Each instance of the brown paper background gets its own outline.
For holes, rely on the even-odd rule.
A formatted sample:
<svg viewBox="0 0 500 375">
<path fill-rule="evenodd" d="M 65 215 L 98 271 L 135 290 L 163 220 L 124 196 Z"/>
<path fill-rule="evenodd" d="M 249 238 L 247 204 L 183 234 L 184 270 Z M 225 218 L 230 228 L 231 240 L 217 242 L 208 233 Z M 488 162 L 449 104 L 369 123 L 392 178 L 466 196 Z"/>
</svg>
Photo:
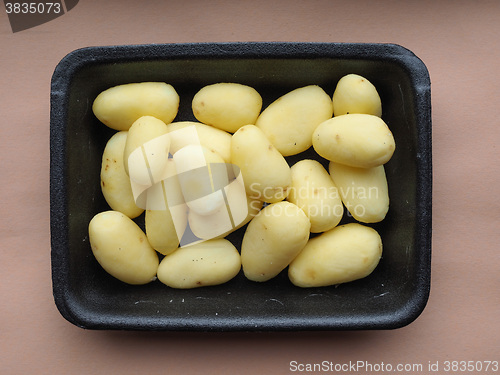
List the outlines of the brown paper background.
<svg viewBox="0 0 500 375">
<path fill-rule="evenodd" d="M 290 374 L 290 360 L 302 363 L 365 361 L 374 364 L 422 363 L 426 374 L 429 362 L 440 362 L 440 373 L 444 373 L 444 361 L 500 360 L 500 230 L 499 102 L 500 92 L 500 1 L 268 1 L 107 1 L 83 0 L 67 14 L 40 26 L 13 34 L 3 7 L 0 13 L 0 203 L 0 374 Z M 205 41 L 304 41 L 327 42 L 392 42 L 407 47 L 423 60 L 430 72 L 432 87 L 434 189 L 433 194 L 433 248 L 431 293 L 428 305 L 420 317 L 407 327 L 391 331 L 267 333 L 159 333 L 86 331 L 71 325 L 58 312 L 53 301 L 50 268 L 49 198 L 49 96 L 51 75 L 58 62 L 69 52 L 80 47 L 102 45 Z"/>
</svg>

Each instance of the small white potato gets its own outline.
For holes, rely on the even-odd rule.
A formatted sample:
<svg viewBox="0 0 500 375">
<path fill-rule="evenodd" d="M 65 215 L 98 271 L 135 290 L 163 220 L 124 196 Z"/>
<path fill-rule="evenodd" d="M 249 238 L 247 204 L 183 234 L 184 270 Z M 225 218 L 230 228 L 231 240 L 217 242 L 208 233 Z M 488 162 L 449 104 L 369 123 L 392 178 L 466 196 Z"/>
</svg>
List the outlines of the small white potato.
<svg viewBox="0 0 500 375">
<path fill-rule="evenodd" d="M 148 239 L 151 245 L 155 250 L 164 255 L 168 255 L 177 249 L 178 247 L 187 225 L 187 210 L 177 212 L 177 221 L 174 222 L 172 214 L 169 210 L 146 210 L 145 219 L 146 231 Z M 185 220 L 181 220 L 180 216 L 184 216 Z"/>
<path fill-rule="evenodd" d="M 255 123 L 262 107 L 262 99 L 260 95 L 254 88 L 244 85 L 236 83 L 216 83 L 202 88 L 194 97 L 192 103 L 192 110 L 197 120 L 205 124 L 210 125 L 225 131 L 232 133 L 236 132 L 242 126 Z"/>
<path fill-rule="evenodd" d="M 311 232 L 316 233 L 323 232 L 333 228 L 339 223 L 343 215 L 344 208 L 338 190 L 330 176 L 321 164 L 315 160 L 303 159 L 291 167 L 292 185 L 287 200 L 295 204 L 304 211 L 309 218 L 311 223 Z"/>
<path fill-rule="evenodd" d="M 395 142 L 392 134 L 388 127 L 383 120 L 376 116 L 365 114 L 349 114 L 332 118 L 320 124 L 314 132 L 312 140 L 315 151 L 321 156 L 328 160 L 355 167 L 366 168 L 374 167 L 384 164 L 389 161 L 395 150 Z"/>
<path fill-rule="evenodd" d="M 100 179 L 101 177 L 101 190 L 106 201 L 112 210 L 119 211 L 131 218 L 141 215 L 144 209 L 137 206 L 133 194 L 129 177 L 125 171 L 123 161 L 123 155 L 128 132 L 122 131 L 114 134 L 108 141 L 103 153 Z"/>
<path fill-rule="evenodd" d="M 320 287 L 334 285 L 348 282 L 363 278 L 371 274 L 378 264 L 382 254 L 382 242 L 379 234 L 372 228 L 356 223 L 352 223 L 336 227 L 310 240 L 300 253 L 291 263 L 288 270 L 289 279 L 294 285 L 305 288 L 310 287 Z"/>
<path fill-rule="evenodd" d="M 291 175 L 290 168 L 283 156 L 278 151 L 259 128 L 253 125 L 246 125 L 238 130 L 232 137 L 231 146 L 231 155 L 232 163 L 236 165 L 242 173 L 246 192 L 250 197 L 269 203 L 274 203 L 283 200 L 287 197 L 291 183 Z"/>
<path fill-rule="evenodd" d="M 208 215 L 217 210 L 220 206 L 224 205 L 224 197 L 221 190 L 228 185 L 229 181 L 228 168 L 230 168 L 216 152 L 199 145 L 187 145 L 176 152 L 173 156 L 177 171 L 182 192 L 186 203 L 190 209 L 202 215 Z"/>
<path fill-rule="evenodd" d="M 159 183 L 154 185 L 147 190 L 147 209 L 145 215 L 145 227 L 148 240 L 153 248 L 164 255 L 169 254 L 178 248 L 181 239 L 187 226 L 187 206 L 184 201 L 176 170 L 174 161 L 169 158 L 167 166 L 166 178 Z"/>
<path fill-rule="evenodd" d="M 288 156 L 297 154 L 306 150 L 312 146 L 312 135 L 317 126 L 326 120 L 332 117 L 333 111 L 332 101 L 321 87 L 314 85 L 310 85 L 292 91 L 279 98 L 267 107 L 260 115 L 255 124 L 261 129 L 270 141 L 283 156 Z"/>
<path fill-rule="evenodd" d="M 237 180 L 233 180 L 225 189 L 226 197 L 228 204 L 222 206 L 210 215 L 201 215 L 191 210 L 188 216 L 189 226 L 194 235 L 201 239 L 206 240 L 216 238 L 222 238 L 226 236 L 230 233 L 242 227 L 255 217 L 262 207 L 264 202 L 248 197 L 245 193 L 244 185 Z"/>
<path fill-rule="evenodd" d="M 357 220 L 364 223 L 374 223 L 382 221 L 385 217 L 389 208 L 389 198 L 387 181 L 383 165 L 371 168 L 359 168 L 351 167 L 336 163 L 330 162 L 329 168 L 330 176 L 339 190 L 343 202 L 346 207 L 352 216 Z"/>
<path fill-rule="evenodd" d="M 130 177 L 131 181 L 141 185 L 150 185 L 160 181 L 164 178 L 169 152 L 170 142 L 166 125 L 163 121 L 151 116 L 143 116 L 134 122 L 129 130 L 123 157 L 124 161 L 125 171 Z"/>
<path fill-rule="evenodd" d="M 214 151 L 222 157 L 227 164 L 231 162 L 230 146 L 231 142 L 231 134 L 227 132 L 208 125 L 196 122 L 184 121 L 182 122 L 174 122 L 167 125 L 167 127 L 170 137 L 170 153 L 174 154 L 183 147 L 190 144 L 198 144 L 212 151 Z"/>
<path fill-rule="evenodd" d="M 239 272 L 241 268 L 241 261 L 240 256 L 237 250 L 228 240 L 222 239 L 216 239 L 181 248 L 163 258 L 158 268 L 158 279 L 163 283 L 172 288 L 185 289 L 207 286 L 217 285 L 227 282 L 236 276 Z"/>
<path fill-rule="evenodd" d="M 117 130 L 128 130 L 133 123 L 142 116 L 150 115 L 159 119 L 166 123 L 171 123 L 177 114 L 179 103 L 179 97 L 174 88 L 170 85 L 163 82 L 143 82 L 120 85 L 110 88 L 100 93 L 94 101 L 92 108 L 95 115 L 102 123 L 111 128 Z"/>
<path fill-rule="evenodd" d="M 249 223 L 244 235 L 241 247 L 241 257 L 244 274 L 250 280 L 260 282 L 267 281 L 279 274 L 299 253 L 307 243 L 310 233 L 310 221 L 303 211 L 292 203 L 284 201 L 268 205 L 260 211 L 254 219 Z"/>
<path fill-rule="evenodd" d="M 368 79 L 356 74 L 348 74 L 339 80 L 333 95 L 333 108 L 334 116 L 338 116 L 348 114 L 370 114 L 376 116 L 381 117 L 382 111 L 381 99 L 375 87 Z"/>
<path fill-rule="evenodd" d="M 89 239 L 93 254 L 104 270 L 114 277 L 128 284 L 139 285 L 148 283 L 155 280 L 159 262 L 158 255 L 149 243 L 145 234 L 134 221 L 122 213 L 115 211 L 105 211 L 94 216 L 89 225 Z"/>
</svg>

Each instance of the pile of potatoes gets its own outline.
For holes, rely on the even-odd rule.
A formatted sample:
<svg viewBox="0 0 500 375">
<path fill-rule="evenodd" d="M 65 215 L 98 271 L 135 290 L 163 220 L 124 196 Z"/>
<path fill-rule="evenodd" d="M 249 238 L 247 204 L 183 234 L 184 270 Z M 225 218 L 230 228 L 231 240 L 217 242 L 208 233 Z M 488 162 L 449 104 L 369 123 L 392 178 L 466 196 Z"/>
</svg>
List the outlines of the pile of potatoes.
<svg viewBox="0 0 500 375">
<path fill-rule="evenodd" d="M 350 74 L 340 79 L 332 98 L 318 85 L 301 87 L 282 96 L 262 111 L 262 97 L 253 87 L 235 83 L 217 83 L 203 87 L 192 99 L 192 112 L 199 122 L 175 121 L 179 105 L 179 96 L 171 85 L 160 82 L 131 83 L 110 88 L 99 94 L 93 104 L 93 112 L 102 123 L 117 131 L 108 141 L 103 154 L 101 172 L 101 186 L 104 197 L 111 210 L 99 213 L 89 222 L 89 237 L 92 251 L 100 265 L 115 278 L 130 284 L 145 284 L 156 279 L 172 288 L 191 288 L 221 284 L 234 278 L 242 268 L 246 279 L 258 282 L 270 280 L 287 268 L 290 281 L 298 287 L 316 287 L 334 285 L 366 277 L 375 269 L 382 255 L 382 241 L 375 229 L 360 223 L 375 223 L 384 219 L 390 205 L 384 166 L 396 150 L 393 135 L 381 117 L 382 107 L 376 88 L 364 77 Z M 327 171 L 318 160 L 303 159 L 290 167 L 285 157 L 301 153 L 312 147 L 320 157 L 330 162 Z M 240 250 L 224 237 L 247 224 Z M 344 214 L 344 207 L 359 222 L 339 225 Z M 188 230 L 199 240 L 183 243 L 183 236 Z M 133 220 L 144 214 L 145 232 Z M 198 142 L 192 142 L 180 134 L 196 133 Z"/>
</svg>

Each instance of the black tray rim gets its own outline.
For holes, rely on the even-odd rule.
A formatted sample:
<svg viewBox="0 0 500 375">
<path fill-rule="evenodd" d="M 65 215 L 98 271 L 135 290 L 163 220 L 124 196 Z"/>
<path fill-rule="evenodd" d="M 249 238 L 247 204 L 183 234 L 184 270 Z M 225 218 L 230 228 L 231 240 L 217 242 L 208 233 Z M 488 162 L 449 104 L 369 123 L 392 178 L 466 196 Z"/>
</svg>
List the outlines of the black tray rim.
<svg viewBox="0 0 500 375">
<path fill-rule="evenodd" d="M 81 328 L 94 329 L 196 331 L 282 331 L 395 329 L 406 326 L 419 317 L 426 306 L 430 295 L 431 272 L 432 202 L 432 153 L 431 86 L 429 73 L 423 61 L 407 48 L 394 43 L 335 43 L 313 42 L 220 42 L 216 43 L 178 43 L 94 46 L 77 49 L 67 54 L 54 69 L 51 81 L 50 104 L 50 222 L 51 244 L 51 269 L 54 301 L 58 310 L 65 319 Z M 417 267 L 419 277 L 415 295 L 405 306 L 390 317 L 373 315 L 365 319 L 352 321 L 337 321 L 335 317 L 318 319 L 288 318 L 283 320 L 271 319 L 234 320 L 230 318 L 217 320 L 201 319 L 187 323 L 182 319 L 166 320 L 136 321 L 125 318 L 99 316 L 87 314 L 84 308 L 72 304 L 69 283 L 68 263 L 69 231 L 67 223 L 68 208 L 65 190 L 66 166 L 63 161 L 66 150 L 65 139 L 65 122 L 68 112 L 67 92 L 73 75 L 81 69 L 91 64 L 169 59 L 176 58 L 255 58 L 260 59 L 271 58 L 294 59 L 337 58 L 390 61 L 397 64 L 405 70 L 415 91 L 415 104 L 418 128 L 417 151 L 417 225 L 420 229 L 416 238 L 420 251 Z"/>
</svg>

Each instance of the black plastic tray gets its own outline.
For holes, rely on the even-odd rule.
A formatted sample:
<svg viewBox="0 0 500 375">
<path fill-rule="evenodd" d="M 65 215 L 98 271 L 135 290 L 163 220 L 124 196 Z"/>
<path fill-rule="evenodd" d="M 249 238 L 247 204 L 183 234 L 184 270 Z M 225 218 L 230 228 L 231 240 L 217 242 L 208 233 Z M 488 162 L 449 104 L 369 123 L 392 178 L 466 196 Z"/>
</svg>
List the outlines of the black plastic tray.
<svg viewBox="0 0 500 375">
<path fill-rule="evenodd" d="M 407 49 L 392 44 L 290 43 L 208 43 L 94 47 L 84 48 L 70 53 L 58 64 L 52 77 L 50 138 L 51 152 L 50 177 L 52 261 L 53 290 L 56 306 L 66 319 L 78 326 L 93 329 L 173 330 L 231 331 L 236 330 L 310 330 L 387 329 L 401 327 L 413 321 L 425 307 L 430 289 L 431 241 L 431 107 L 429 74 L 423 62 Z M 396 152 L 386 167 L 391 203 L 389 213 L 384 221 L 373 226 L 382 236 L 384 247 L 383 258 L 374 272 L 367 278 L 335 287 L 301 289 L 290 284 L 285 271 L 269 282 L 257 283 L 246 280 L 242 273 L 225 285 L 187 290 L 170 289 L 157 281 L 144 286 L 128 286 L 107 275 L 93 257 L 88 240 L 88 223 L 96 213 L 109 209 L 101 193 L 99 181 L 102 150 L 114 131 L 100 124 L 91 111 L 92 102 L 100 92 L 114 85 L 144 81 L 164 81 L 173 85 L 182 98 L 177 120 L 195 120 L 191 111 L 191 98 L 204 85 L 219 82 L 236 82 L 254 86 L 263 97 L 264 107 L 290 90 L 311 84 L 318 84 L 331 96 L 339 79 L 347 73 L 356 73 L 366 77 L 377 87 L 383 103 L 383 118 L 392 130 L 396 141 Z M 287 159 L 292 164 L 302 158 L 320 158 L 311 150 Z M 244 232 L 244 227 L 229 237 L 238 248 Z M 354 221 L 345 214 L 343 222 Z"/>
</svg>

